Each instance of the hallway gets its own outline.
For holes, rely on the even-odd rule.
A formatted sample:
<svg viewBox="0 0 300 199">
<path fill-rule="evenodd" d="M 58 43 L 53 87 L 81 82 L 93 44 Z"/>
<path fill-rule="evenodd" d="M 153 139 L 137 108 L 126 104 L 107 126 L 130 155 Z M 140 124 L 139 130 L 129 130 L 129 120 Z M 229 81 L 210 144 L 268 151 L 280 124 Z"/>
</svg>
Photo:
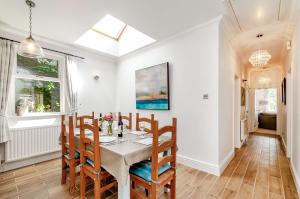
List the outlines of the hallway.
<svg viewBox="0 0 300 199">
<path fill-rule="evenodd" d="M 247 146 L 236 151 L 236 155 L 224 172 L 222 176 L 218 178 L 213 176 L 208 175 L 202 180 L 198 179 L 203 177 L 203 173 L 194 174 L 194 179 L 189 182 L 189 188 L 192 193 L 189 198 L 236 198 L 234 199 L 260 198 L 264 199 L 271 198 L 284 198 L 289 199 L 294 198 L 298 198 L 296 189 L 290 169 L 288 160 L 285 156 L 280 143 L 279 139 L 271 135 L 250 134 Z M 187 182 L 187 179 L 192 179 L 192 176 L 185 175 L 187 171 L 179 171 L 178 178 L 179 184 Z M 187 198 L 179 192 L 181 191 L 188 194 L 188 191 L 183 191 L 183 187 L 179 185 L 177 194 L 181 198 Z M 182 186 L 186 188 L 188 186 Z"/>
</svg>

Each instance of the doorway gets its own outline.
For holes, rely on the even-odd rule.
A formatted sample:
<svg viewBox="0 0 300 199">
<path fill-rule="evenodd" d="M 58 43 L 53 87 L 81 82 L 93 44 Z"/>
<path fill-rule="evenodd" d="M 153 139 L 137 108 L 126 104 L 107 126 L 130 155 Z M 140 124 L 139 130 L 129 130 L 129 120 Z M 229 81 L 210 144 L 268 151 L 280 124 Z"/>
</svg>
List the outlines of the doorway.
<svg viewBox="0 0 300 199">
<path fill-rule="evenodd" d="M 276 134 L 277 126 L 277 116 L 278 112 L 277 101 L 278 95 L 277 88 L 266 88 L 262 89 L 255 89 L 255 113 L 257 114 L 256 119 L 256 121 L 258 125 L 258 132 L 272 134 Z"/>
</svg>

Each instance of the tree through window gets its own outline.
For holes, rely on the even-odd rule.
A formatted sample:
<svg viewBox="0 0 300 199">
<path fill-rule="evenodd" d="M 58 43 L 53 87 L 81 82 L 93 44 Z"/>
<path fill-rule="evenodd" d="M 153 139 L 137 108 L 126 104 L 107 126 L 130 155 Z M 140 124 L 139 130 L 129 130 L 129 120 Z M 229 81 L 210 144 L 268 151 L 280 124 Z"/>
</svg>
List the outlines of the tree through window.
<svg viewBox="0 0 300 199">
<path fill-rule="evenodd" d="M 39 59 L 41 60 L 29 58 L 18 55 L 17 58 L 17 68 L 15 88 L 15 106 L 17 115 L 26 115 L 27 113 L 42 112 L 60 112 L 60 92 L 61 86 L 59 70 L 59 61 L 54 59 L 44 58 L 46 59 Z"/>
</svg>

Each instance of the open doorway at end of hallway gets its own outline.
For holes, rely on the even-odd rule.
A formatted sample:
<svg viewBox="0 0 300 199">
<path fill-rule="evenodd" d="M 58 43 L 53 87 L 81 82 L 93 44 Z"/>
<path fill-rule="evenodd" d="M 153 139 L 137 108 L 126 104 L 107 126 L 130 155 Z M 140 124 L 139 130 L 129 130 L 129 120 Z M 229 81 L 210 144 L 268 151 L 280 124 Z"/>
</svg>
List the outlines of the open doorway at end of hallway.
<svg viewBox="0 0 300 199">
<path fill-rule="evenodd" d="M 258 128 L 256 132 L 260 133 L 269 134 L 276 134 L 277 126 L 277 109 L 278 111 L 277 104 L 277 97 L 278 99 L 277 92 L 277 88 L 267 88 L 263 89 L 256 89 L 255 92 L 255 106 L 256 120 Z"/>
</svg>

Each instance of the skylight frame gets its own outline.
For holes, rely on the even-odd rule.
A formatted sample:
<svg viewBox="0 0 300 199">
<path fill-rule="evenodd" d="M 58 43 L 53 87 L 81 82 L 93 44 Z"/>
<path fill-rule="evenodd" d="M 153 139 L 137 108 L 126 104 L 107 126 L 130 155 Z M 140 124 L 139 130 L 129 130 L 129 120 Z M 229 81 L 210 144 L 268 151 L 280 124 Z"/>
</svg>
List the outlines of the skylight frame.
<svg viewBox="0 0 300 199">
<path fill-rule="evenodd" d="M 91 30 L 97 33 L 105 36 L 118 42 L 123 34 L 126 28 L 127 28 L 127 24 L 124 23 L 124 26 L 122 27 L 117 35 L 117 37 L 112 36 L 108 34 L 96 29 L 97 28 L 92 28 Z"/>
<path fill-rule="evenodd" d="M 99 21 L 92 27 L 75 41 L 74 43 L 78 45 L 104 53 L 106 53 L 116 57 L 120 57 L 126 54 L 143 47 L 152 43 L 156 41 L 156 40 L 143 33 L 120 20 L 108 14 Z"/>
</svg>

